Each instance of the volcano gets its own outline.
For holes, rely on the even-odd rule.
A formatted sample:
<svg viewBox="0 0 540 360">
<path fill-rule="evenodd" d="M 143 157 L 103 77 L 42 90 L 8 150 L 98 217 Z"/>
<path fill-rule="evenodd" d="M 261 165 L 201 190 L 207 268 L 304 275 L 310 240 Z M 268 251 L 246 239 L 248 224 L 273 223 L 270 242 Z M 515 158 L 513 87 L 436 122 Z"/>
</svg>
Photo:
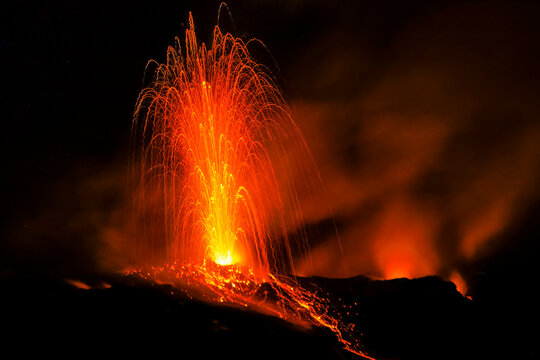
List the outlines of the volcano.
<svg viewBox="0 0 540 360">
<path fill-rule="evenodd" d="M 65 281 L 52 278 L 22 277 L 2 277 L 0 285 L 3 293 L 1 312 L 4 328 L 10 330 L 3 339 L 4 351 L 13 350 L 20 354 L 61 355 L 79 356 L 88 353 L 126 356 L 141 354 L 187 358 L 258 358 L 360 359 L 360 357 L 344 349 L 332 332 L 323 327 L 301 326 L 257 312 L 198 301 L 181 289 L 144 280 L 137 276 L 115 275 L 111 276 L 100 275 Z M 335 279 L 312 277 L 298 279 L 306 288 L 315 287 L 325 292 L 340 309 L 344 317 L 355 326 L 369 352 L 378 359 L 417 359 L 486 358 L 497 351 L 486 346 L 490 331 L 482 322 L 473 301 L 463 297 L 456 289 L 454 284 L 435 277 L 378 281 L 362 277 Z"/>
<path fill-rule="evenodd" d="M 218 0 L 161 2 L 133 1 L 129 5 L 106 2 L 11 2 L 1 14 L 0 60 L 6 92 L 0 101 L 2 120 L 2 224 L 0 228 L 0 318 L 4 331 L 0 343 L 6 354 L 60 357 L 105 356 L 137 357 L 315 359 L 536 359 L 538 355 L 538 279 L 540 188 L 540 135 L 538 98 L 539 6 L 527 1 L 407 2 L 392 0 L 383 2 L 231 1 L 232 16 Z"/>
</svg>

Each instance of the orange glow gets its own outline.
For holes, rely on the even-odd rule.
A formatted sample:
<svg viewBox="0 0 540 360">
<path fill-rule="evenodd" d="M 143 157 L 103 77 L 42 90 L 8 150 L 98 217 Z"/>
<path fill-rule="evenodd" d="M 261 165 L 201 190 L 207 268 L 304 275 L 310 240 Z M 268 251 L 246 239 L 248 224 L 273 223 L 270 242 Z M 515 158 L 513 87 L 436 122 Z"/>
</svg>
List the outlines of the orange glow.
<svg viewBox="0 0 540 360">
<path fill-rule="evenodd" d="M 288 112 L 281 94 L 265 67 L 254 61 L 243 41 L 215 27 L 211 46 L 199 45 L 196 38 L 193 20 L 190 14 L 184 49 L 177 38 L 177 48 L 169 47 L 165 64 L 158 64 L 152 85 L 141 92 L 136 108 L 134 127 L 141 126 L 143 141 L 140 172 L 140 188 L 136 198 L 147 234 L 141 236 L 141 258 L 152 265 L 129 272 L 159 283 L 170 283 L 189 296 L 220 304 L 251 309 L 276 316 L 298 324 L 326 327 L 333 331 L 347 350 L 368 358 L 360 349 L 359 341 L 348 330 L 350 326 L 331 315 L 328 301 L 299 286 L 294 277 L 296 258 L 309 258 L 309 248 L 303 227 L 303 217 L 298 198 L 307 194 L 313 199 L 322 191 L 311 186 L 320 179 L 306 144 Z M 267 299 L 265 293 L 270 290 L 276 295 Z M 164 248 L 166 253 L 163 262 L 160 252 Z"/>
<path fill-rule="evenodd" d="M 414 263 L 408 254 L 398 254 L 393 254 L 385 258 L 384 276 L 386 279 L 403 278 L 410 278 L 413 273 Z M 393 251 L 399 252 L 401 249 L 393 249 Z"/>
<path fill-rule="evenodd" d="M 472 299 L 468 296 L 467 295 L 468 287 L 465 281 L 459 272 L 455 271 L 453 271 L 449 278 L 449 280 L 455 284 L 457 289 L 462 295 L 468 297 L 466 298 Z"/>
<path fill-rule="evenodd" d="M 90 290 L 91 288 L 90 286 L 83 282 L 79 280 L 67 279 L 65 281 L 72 286 L 82 290 Z"/>
<path fill-rule="evenodd" d="M 464 227 L 463 236 L 463 240 L 461 244 L 461 250 L 466 258 L 471 259 L 483 245 L 493 236 L 503 229 L 507 223 L 510 215 L 510 207 L 507 200 L 506 202 L 504 198 L 497 201 L 493 201 L 490 208 L 479 216 L 468 222 Z"/>
<path fill-rule="evenodd" d="M 373 247 L 376 262 L 385 279 L 405 277 L 410 278 L 435 274 L 438 269 L 439 260 L 435 249 L 432 240 L 437 228 L 436 223 L 427 212 L 422 213 L 422 209 L 413 206 L 403 201 L 387 208 L 376 231 L 376 236 Z"/>
</svg>

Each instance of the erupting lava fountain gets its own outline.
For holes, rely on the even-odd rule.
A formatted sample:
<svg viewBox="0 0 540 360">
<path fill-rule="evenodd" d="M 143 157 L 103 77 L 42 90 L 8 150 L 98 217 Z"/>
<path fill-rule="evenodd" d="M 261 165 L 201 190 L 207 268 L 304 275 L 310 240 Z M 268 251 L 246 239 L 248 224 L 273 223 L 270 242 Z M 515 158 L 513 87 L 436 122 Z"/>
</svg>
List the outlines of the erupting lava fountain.
<svg viewBox="0 0 540 360">
<path fill-rule="evenodd" d="M 166 62 L 157 66 L 151 86 L 142 91 L 138 100 L 134 119 L 134 129 L 142 144 L 137 169 L 140 185 L 136 197 L 138 211 L 145 224 L 145 231 L 139 242 L 141 263 L 150 264 L 148 268 L 135 271 L 156 281 L 165 281 L 189 289 L 190 293 L 210 301 L 217 301 L 234 306 L 243 306 L 275 315 L 290 321 L 330 328 L 347 349 L 365 357 L 356 339 L 350 338 L 344 329 L 349 327 L 332 314 L 325 299 L 301 287 L 295 279 L 295 259 L 309 257 L 309 244 L 305 233 L 299 198 L 320 196 L 320 179 L 312 158 L 303 138 L 288 112 L 286 103 L 267 69 L 255 61 L 247 50 L 251 40 L 247 43 L 215 27 L 211 48 L 197 42 L 193 20 L 190 13 L 183 52 L 180 39 L 176 38 L 176 46 L 168 49 Z M 263 285 L 273 292 L 273 301 L 267 300 L 268 290 L 261 291 Z"/>
</svg>

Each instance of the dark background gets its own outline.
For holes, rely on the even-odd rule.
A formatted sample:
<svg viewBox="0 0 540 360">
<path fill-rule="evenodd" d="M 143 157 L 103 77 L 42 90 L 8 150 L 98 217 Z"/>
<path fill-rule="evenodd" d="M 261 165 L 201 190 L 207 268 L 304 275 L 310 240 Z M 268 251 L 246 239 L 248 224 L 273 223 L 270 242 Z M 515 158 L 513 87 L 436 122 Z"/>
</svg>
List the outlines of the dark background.
<svg viewBox="0 0 540 360">
<path fill-rule="evenodd" d="M 324 176 L 338 173 L 350 179 L 341 193 L 350 194 L 350 187 L 363 188 L 365 177 L 371 174 L 378 180 L 378 170 L 370 172 L 372 159 L 393 162 L 387 151 L 403 149 L 391 146 L 371 155 L 365 142 L 355 140 L 351 134 L 361 133 L 369 122 L 377 120 L 378 106 L 405 116 L 404 121 L 418 114 L 446 114 L 452 119 L 440 121 L 460 134 L 439 140 L 446 144 L 437 166 L 431 166 L 403 193 L 436 206 L 453 202 L 463 188 L 487 174 L 489 191 L 468 203 L 480 213 L 489 208 L 489 200 L 506 193 L 510 199 L 503 227 L 490 236 L 489 245 L 468 258 L 459 255 L 459 241 L 452 234 L 453 225 L 468 223 L 459 216 L 461 205 L 436 213 L 445 225 L 438 229 L 437 249 L 443 274 L 457 267 L 470 285 L 469 293 L 511 328 L 537 327 L 537 265 L 539 226 L 539 149 L 539 6 L 533 2 L 359 1 L 229 1 L 235 27 L 226 16 L 222 16 L 223 29 L 263 40 L 279 68 L 265 52 L 257 55 L 273 68 L 293 109 L 298 104 L 324 104 L 323 112 L 338 106 L 341 112 L 325 121 L 311 124 L 301 109 L 297 118 Z M 187 12 L 192 10 L 199 38 L 208 43 L 217 18 L 218 1 L 135 1 L 122 3 L 105 1 L 13 1 L 0 4 L 0 77 L 3 89 L 0 101 L 2 172 L 2 191 L 0 260 L 3 273 L 75 274 L 102 270 L 103 255 L 109 247 L 103 237 L 122 236 L 122 215 L 130 198 L 125 185 L 131 151 L 130 134 L 133 109 L 142 84 L 145 65 L 150 58 L 163 62 L 166 47 L 186 28 Z M 353 210 L 335 199 L 336 214 L 345 232 L 366 220 L 365 207 L 375 208 L 387 203 L 378 196 L 359 197 Z M 444 89 L 416 83 L 404 74 L 417 74 L 422 78 L 443 79 Z M 349 259 L 356 273 L 378 274 L 376 266 L 354 267 L 355 261 Z M 334 200 L 341 188 L 331 178 L 328 186 Z M 524 338 L 530 346 L 535 335 L 528 332 Z M 345 246 L 356 238 L 352 235 L 344 235 Z M 329 214 L 313 214 L 316 221 Z M 428 145 L 421 153 L 431 153 Z"/>
</svg>

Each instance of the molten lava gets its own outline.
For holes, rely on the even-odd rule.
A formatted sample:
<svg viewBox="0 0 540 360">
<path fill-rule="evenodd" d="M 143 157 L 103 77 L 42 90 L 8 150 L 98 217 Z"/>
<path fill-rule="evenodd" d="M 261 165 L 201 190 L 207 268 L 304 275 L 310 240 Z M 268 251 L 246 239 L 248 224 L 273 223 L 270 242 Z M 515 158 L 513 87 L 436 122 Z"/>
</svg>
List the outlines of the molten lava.
<svg viewBox="0 0 540 360">
<path fill-rule="evenodd" d="M 266 68 L 255 61 L 247 50 L 249 44 L 215 27 L 211 48 L 197 42 L 193 20 L 190 13 L 184 48 L 176 38 L 176 47 L 168 47 L 166 63 L 157 65 L 152 85 L 140 93 L 135 114 L 134 128 L 142 128 L 137 134 L 142 137 L 142 152 L 140 162 L 140 190 L 136 197 L 139 211 L 144 214 L 145 230 L 140 242 L 141 258 L 150 265 L 133 272 L 154 281 L 170 283 L 191 295 L 209 301 L 248 308 L 277 316 L 292 322 L 326 327 L 333 331 L 348 350 L 365 357 L 358 341 L 348 330 L 352 326 L 342 323 L 324 298 L 299 286 L 295 278 L 295 259 L 310 257 L 298 199 L 306 194 L 315 198 L 319 192 L 311 185 L 320 179 L 306 144 L 288 112 L 285 101 Z M 303 184 L 296 184 L 301 177 Z"/>
<path fill-rule="evenodd" d="M 305 253 L 307 248 L 304 239 L 291 239 L 288 232 L 301 226 L 302 218 L 289 169 L 277 175 L 271 159 L 276 159 L 307 174 L 316 175 L 310 155 L 301 135 L 287 112 L 283 98 L 264 68 L 251 58 L 244 42 L 215 28 L 212 48 L 197 44 L 192 17 L 186 33 L 185 54 L 182 53 L 179 39 L 177 49 L 170 47 L 167 54 L 167 63 L 158 66 L 152 86 L 140 93 L 135 119 L 144 119 L 143 137 L 149 137 L 143 151 L 141 182 L 162 195 L 160 210 L 165 217 L 168 260 L 201 264 L 208 259 L 221 265 L 240 264 L 252 267 L 259 275 L 277 271 L 294 272 L 293 252 Z"/>
</svg>

